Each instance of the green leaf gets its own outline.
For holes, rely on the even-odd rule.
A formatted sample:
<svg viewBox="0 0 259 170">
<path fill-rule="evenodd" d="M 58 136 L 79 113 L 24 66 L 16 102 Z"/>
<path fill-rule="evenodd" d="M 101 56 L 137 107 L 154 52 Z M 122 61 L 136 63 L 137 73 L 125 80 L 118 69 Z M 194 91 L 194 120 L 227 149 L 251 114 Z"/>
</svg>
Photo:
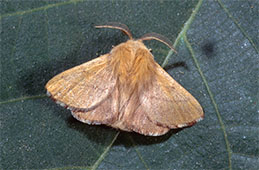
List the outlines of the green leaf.
<svg viewBox="0 0 259 170">
<path fill-rule="evenodd" d="M 194 0 L 156 1 L 94 1 L 90 0 L 46 1 L 1 1 L 1 70 L 0 112 L 1 142 L 1 169 L 142 169 L 259 169 L 259 149 L 258 82 L 258 14 L 259 6 L 258 1 L 229 1 L 225 0 L 211 1 Z M 105 29 L 94 29 L 95 24 L 102 24 L 111 21 L 127 24 L 136 38 L 148 32 L 156 32 L 165 36 L 174 41 L 178 54 L 172 54 L 167 47 L 158 42 L 146 42 L 147 46 L 151 48 L 156 60 L 160 64 L 201 103 L 205 113 L 205 119 L 192 127 L 181 130 L 173 130 L 161 137 L 148 137 L 133 133 L 121 132 L 105 126 L 89 126 L 74 119 L 68 110 L 58 106 L 46 96 L 44 87 L 47 81 L 57 74 L 72 67 L 88 61 L 108 52 L 111 48 L 127 39 L 120 31 Z"/>
</svg>

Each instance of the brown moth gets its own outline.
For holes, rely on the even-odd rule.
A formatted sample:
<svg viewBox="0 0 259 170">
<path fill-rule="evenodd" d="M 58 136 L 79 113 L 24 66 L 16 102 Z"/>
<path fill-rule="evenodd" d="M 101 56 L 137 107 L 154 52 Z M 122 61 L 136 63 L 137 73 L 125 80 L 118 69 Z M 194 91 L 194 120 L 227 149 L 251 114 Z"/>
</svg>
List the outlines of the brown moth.
<svg viewBox="0 0 259 170">
<path fill-rule="evenodd" d="M 104 25 L 96 26 L 96 28 L 112 28 L 120 30 L 129 36 L 129 40 L 114 47 L 110 52 L 90 61 L 70 69 L 59 74 L 50 80 L 46 85 L 47 93 L 59 104 L 71 110 L 73 116 L 78 120 L 85 123 L 97 125 L 103 124 L 126 131 L 133 131 L 144 135 L 155 136 L 159 136 L 164 134 L 173 128 L 180 128 L 190 126 L 203 119 L 204 115 L 203 110 L 197 100 L 156 63 L 152 54 L 142 41 L 154 39 L 160 41 L 168 46 L 175 51 L 169 41 L 164 37 L 158 34 L 154 33 L 147 34 L 138 39 L 133 39 L 132 35 L 127 26 L 119 23 L 111 23 Z"/>
</svg>

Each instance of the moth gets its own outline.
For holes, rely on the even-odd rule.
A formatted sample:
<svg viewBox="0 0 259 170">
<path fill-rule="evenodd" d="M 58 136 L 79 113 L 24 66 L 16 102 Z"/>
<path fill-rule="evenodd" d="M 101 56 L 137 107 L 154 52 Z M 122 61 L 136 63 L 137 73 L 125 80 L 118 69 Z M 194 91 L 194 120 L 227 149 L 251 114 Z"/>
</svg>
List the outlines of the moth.
<svg viewBox="0 0 259 170">
<path fill-rule="evenodd" d="M 118 29 L 128 35 L 129 40 L 118 45 L 112 48 L 110 52 L 90 61 L 65 71 L 57 75 L 46 84 L 47 94 L 58 104 L 71 110 L 73 117 L 82 122 L 94 125 L 104 124 L 125 131 L 132 131 L 149 136 L 159 136 L 167 133 L 170 129 L 179 128 L 190 126 L 203 119 L 204 115 L 202 108 L 196 99 L 170 76 L 155 60 L 151 52 L 143 43 L 144 40 L 150 40 L 155 39 L 165 44 L 170 48 L 175 51 L 170 42 L 164 37 L 156 33 L 149 33 L 138 39 L 133 39 L 132 35 L 129 29 L 126 25 L 119 23 L 108 23 L 108 24 L 96 26 L 96 28 L 109 28 Z"/>
</svg>

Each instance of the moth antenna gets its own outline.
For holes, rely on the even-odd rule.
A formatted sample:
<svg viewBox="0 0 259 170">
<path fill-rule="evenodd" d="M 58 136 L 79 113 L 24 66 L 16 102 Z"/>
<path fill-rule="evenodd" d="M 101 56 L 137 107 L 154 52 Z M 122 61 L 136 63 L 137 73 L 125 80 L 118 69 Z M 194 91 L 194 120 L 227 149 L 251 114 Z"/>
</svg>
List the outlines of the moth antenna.
<svg viewBox="0 0 259 170">
<path fill-rule="evenodd" d="M 165 37 L 164 36 L 157 33 L 148 33 L 144 35 L 140 38 L 138 39 L 140 40 L 144 40 L 142 41 L 147 40 L 153 40 L 151 39 L 157 40 L 165 44 L 176 53 L 178 52 L 173 48 L 173 47 L 172 43 Z"/>
<path fill-rule="evenodd" d="M 132 35 L 128 27 L 124 24 L 116 22 L 109 22 L 109 23 L 102 25 L 98 25 L 94 27 L 97 28 L 109 28 L 118 29 L 122 31 L 124 33 L 131 39 L 133 39 Z"/>
</svg>

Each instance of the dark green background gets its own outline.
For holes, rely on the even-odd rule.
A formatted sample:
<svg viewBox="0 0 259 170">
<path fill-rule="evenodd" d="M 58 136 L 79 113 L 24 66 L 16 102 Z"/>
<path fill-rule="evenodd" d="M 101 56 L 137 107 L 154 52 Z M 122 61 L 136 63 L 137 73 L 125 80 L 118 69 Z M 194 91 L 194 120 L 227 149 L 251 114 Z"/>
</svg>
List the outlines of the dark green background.
<svg viewBox="0 0 259 170">
<path fill-rule="evenodd" d="M 196 0 L 150 1 L 111 1 L 66 0 L 62 1 L 1 1 L 1 59 L 0 125 L 1 129 L 1 169 L 108 169 L 243 169 L 259 169 L 259 158 L 258 71 L 258 29 L 259 23 L 258 19 L 259 3 L 253 0 L 247 1 L 242 0 L 200 1 Z M 200 102 L 205 112 L 205 119 L 194 126 L 180 131 L 173 131 L 161 137 L 147 137 L 133 133 L 120 132 L 105 126 L 90 126 L 79 122 L 73 119 L 69 111 L 57 105 L 46 96 L 44 86 L 46 82 L 58 73 L 109 52 L 112 46 L 120 43 L 128 38 L 119 31 L 107 29 L 95 29 L 93 25 L 106 23 L 110 21 L 116 21 L 128 25 L 135 37 L 139 37 L 148 32 L 156 32 L 162 34 L 175 43 L 178 54 L 171 55 L 167 46 L 155 41 L 146 42 L 147 47 L 151 48 L 157 62 L 162 65 L 168 55 L 168 62 L 165 66 L 166 70 Z"/>
</svg>

